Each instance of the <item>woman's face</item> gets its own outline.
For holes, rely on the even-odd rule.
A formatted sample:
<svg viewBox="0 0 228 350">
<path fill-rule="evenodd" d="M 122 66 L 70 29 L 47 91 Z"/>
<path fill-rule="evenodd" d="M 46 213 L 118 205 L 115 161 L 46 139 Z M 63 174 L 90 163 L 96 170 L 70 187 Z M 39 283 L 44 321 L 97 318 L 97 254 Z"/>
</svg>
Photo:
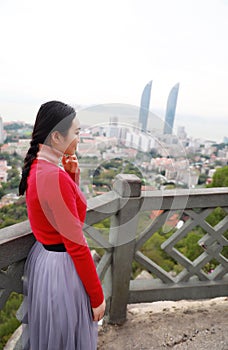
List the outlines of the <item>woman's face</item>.
<svg viewBox="0 0 228 350">
<path fill-rule="evenodd" d="M 73 155 L 75 154 L 79 140 L 80 128 L 80 123 L 78 118 L 76 117 L 75 117 L 72 122 L 72 124 L 66 136 L 64 137 L 63 138 L 62 146 L 62 150 L 64 154 Z"/>
</svg>

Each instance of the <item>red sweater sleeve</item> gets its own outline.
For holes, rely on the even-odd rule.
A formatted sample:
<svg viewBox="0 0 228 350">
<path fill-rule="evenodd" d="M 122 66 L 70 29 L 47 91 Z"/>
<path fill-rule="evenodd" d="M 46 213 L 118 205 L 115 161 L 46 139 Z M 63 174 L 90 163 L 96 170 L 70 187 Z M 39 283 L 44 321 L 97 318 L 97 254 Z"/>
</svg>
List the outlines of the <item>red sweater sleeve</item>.
<svg viewBox="0 0 228 350">
<path fill-rule="evenodd" d="M 89 248 L 85 245 L 80 245 L 69 240 L 63 237 L 63 242 L 68 252 L 72 258 L 76 269 L 79 276 L 84 286 L 86 291 L 89 296 L 91 305 L 94 308 L 98 307 L 102 303 L 104 299 L 102 288 L 99 279 L 97 275 L 96 268 L 93 261 Z"/>
<path fill-rule="evenodd" d="M 50 213 L 48 219 L 52 225 L 60 234 L 67 251 L 71 257 L 81 280 L 90 299 L 91 305 L 94 308 L 99 306 L 103 301 L 104 297 L 101 285 L 91 253 L 83 233 L 82 229 L 84 218 L 80 217 L 79 212 L 82 205 L 85 212 L 85 203 L 82 201 L 79 190 L 70 178 L 66 172 L 60 171 L 57 182 L 56 176 L 50 182 L 49 180 L 48 196 L 46 196 L 48 205 L 47 211 Z"/>
</svg>

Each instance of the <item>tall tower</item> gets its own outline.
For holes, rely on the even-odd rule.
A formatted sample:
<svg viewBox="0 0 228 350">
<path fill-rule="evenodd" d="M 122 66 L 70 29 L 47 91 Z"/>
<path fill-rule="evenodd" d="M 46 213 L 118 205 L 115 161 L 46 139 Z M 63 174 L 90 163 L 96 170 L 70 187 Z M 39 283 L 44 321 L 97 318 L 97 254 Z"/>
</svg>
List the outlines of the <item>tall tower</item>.
<svg viewBox="0 0 228 350">
<path fill-rule="evenodd" d="M 139 115 L 139 126 L 141 129 L 141 130 L 145 132 L 147 129 L 147 123 L 149 110 L 151 91 L 152 81 L 150 81 L 145 87 L 142 94 L 141 99 Z"/>
<path fill-rule="evenodd" d="M 172 134 L 174 121 L 175 114 L 177 101 L 178 94 L 179 88 L 179 83 L 177 83 L 171 90 L 168 97 L 166 111 L 165 119 L 164 132 L 162 133 L 167 134 Z"/>
</svg>

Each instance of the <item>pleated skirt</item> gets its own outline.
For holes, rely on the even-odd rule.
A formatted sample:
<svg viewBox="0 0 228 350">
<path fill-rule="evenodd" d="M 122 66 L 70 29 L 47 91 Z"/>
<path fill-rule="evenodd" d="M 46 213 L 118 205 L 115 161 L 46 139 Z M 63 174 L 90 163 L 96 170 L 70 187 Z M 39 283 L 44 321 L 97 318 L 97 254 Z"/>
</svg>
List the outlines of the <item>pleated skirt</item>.
<svg viewBox="0 0 228 350">
<path fill-rule="evenodd" d="M 48 251 L 37 241 L 32 248 L 26 261 L 24 275 L 24 297 L 22 322 L 23 326 L 22 341 L 24 350 L 95 350 L 97 347 L 97 322 L 93 321 L 91 308 L 89 298 L 77 273 L 75 267 L 71 258 L 67 252 L 58 252 Z"/>
</svg>

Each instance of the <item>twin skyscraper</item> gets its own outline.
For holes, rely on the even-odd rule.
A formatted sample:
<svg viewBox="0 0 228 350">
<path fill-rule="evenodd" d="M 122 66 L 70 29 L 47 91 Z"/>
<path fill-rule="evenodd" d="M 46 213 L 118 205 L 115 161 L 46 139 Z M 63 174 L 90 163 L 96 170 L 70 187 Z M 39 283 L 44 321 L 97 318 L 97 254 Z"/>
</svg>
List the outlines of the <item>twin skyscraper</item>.
<svg viewBox="0 0 228 350">
<path fill-rule="evenodd" d="M 163 134 L 172 134 L 176 108 L 177 100 L 179 89 L 179 83 L 177 83 L 171 90 L 168 97 L 166 109 L 165 119 L 163 131 Z M 139 125 L 142 131 L 146 132 L 147 130 L 147 126 L 149 111 L 150 100 L 152 84 L 151 80 L 145 87 L 142 94 L 141 99 L 139 115 Z"/>
</svg>

